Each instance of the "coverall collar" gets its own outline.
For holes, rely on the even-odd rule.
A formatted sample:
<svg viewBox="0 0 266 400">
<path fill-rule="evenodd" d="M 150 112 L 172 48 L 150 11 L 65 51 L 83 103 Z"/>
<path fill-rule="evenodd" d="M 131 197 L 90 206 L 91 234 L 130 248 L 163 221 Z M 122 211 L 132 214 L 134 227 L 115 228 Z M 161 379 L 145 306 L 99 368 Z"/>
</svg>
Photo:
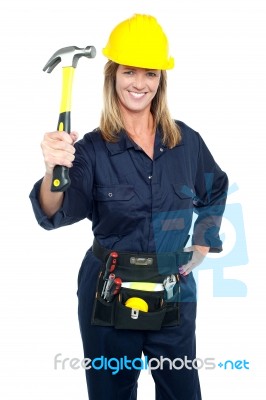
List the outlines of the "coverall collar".
<svg viewBox="0 0 266 400">
<path fill-rule="evenodd" d="M 134 148 L 136 150 L 140 150 L 140 148 L 134 141 L 130 139 L 124 130 L 121 130 L 118 135 L 118 141 L 113 143 L 107 142 L 106 141 L 106 145 L 111 155 L 113 155 L 124 152 L 130 148 Z M 162 143 L 162 141 L 161 132 L 159 127 L 157 127 L 155 134 L 155 149 L 160 148 L 158 149 L 163 149 L 163 152 L 168 149 L 166 145 Z M 179 145 L 183 145 L 183 141 L 179 144 Z M 155 151 L 155 157 L 157 158 L 156 155 L 157 152 Z"/>
</svg>

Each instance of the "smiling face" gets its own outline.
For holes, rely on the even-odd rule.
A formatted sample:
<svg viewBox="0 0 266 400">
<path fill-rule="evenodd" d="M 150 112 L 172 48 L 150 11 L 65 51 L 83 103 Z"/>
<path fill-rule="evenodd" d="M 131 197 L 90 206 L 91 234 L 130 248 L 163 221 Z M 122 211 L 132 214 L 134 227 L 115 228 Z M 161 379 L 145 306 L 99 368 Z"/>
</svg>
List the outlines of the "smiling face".
<svg viewBox="0 0 266 400">
<path fill-rule="evenodd" d="M 131 112 L 136 112 L 149 111 L 152 100 L 155 96 L 160 82 L 160 77 L 161 73 L 160 70 L 148 69 L 119 65 L 116 74 L 116 90 L 122 111 L 125 110 Z"/>
</svg>

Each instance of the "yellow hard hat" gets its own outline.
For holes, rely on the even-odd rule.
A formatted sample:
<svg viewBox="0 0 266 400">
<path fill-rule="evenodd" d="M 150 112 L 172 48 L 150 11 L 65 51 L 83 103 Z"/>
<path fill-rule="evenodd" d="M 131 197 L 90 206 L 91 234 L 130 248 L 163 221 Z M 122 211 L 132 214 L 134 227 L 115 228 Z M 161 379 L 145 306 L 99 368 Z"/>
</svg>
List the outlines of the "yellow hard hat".
<svg viewBox="0 0 266 400">
<path fill-rule="evenodd" d="M 140 298 L 136 297 L 131 297 L 126 301 L 125 306 L 145 312 L 148 312 L 148 305 L 146 301 Z"/>
<path fill-rule="evenodd" d="M 119 64 L 143 68 L 165 70 L 172 69 L 174 66 L 174 58 L 169 56 L 168 44 L 168 40 L 161 27 L 153 16 L 140 14 L 136 14 L 130 18 L 118 24 L 111 33 L 106 47 L 102 49 L 103 54 L 109 59 Z"/>
</svg>

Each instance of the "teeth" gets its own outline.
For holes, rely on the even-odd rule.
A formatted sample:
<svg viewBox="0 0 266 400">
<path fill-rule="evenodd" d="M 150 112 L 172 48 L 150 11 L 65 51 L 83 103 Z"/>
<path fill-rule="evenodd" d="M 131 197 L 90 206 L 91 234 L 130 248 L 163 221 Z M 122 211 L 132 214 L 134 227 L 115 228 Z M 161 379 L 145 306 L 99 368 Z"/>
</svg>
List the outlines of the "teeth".
<svg viewBox="0 0 266 400">
<path fill-rule="evenodd" d="M 130 92 L 131 95 L 137 98 L 139 98 L 145 95 L 145 93 Z"/>
</svg>

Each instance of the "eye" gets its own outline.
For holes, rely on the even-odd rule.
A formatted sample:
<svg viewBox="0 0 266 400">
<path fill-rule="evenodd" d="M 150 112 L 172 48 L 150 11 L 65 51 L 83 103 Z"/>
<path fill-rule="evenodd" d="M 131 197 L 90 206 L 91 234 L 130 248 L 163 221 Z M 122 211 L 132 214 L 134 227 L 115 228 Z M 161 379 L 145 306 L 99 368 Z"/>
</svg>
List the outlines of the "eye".
<svg viewBox="0 0 266 400">
<path fill-rule="evenodd" d="M 147 71 L 147 76 L 152 77 L 156 77 L 157 75 L 157 73 L 150 71 L 148 73 Z"/>
<path fill-rule="evenodd" d="M 132 70 L 127 70 L 123 72 L 123 74 L 131 76 L 129 75 L 133 75 L 134 71 Z"/>
</svg>

